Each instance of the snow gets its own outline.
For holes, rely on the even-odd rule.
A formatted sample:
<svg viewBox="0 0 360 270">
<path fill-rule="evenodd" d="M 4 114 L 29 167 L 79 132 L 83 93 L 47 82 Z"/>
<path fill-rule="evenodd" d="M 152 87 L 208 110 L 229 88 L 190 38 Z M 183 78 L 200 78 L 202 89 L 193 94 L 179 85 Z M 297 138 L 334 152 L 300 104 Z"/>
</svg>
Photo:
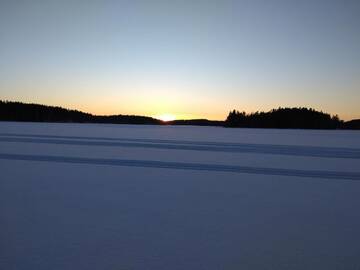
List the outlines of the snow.
<svg viewBox="0 0 360 270">
<path fill-rule="evenodd" d="M 166 126 L 24 123 L 2 122 L 0 128 L 0 269 L 225 269 L 360 269 L 360 132 L 356 131 L 229 129 L 216 127 Z"/>
</svg>

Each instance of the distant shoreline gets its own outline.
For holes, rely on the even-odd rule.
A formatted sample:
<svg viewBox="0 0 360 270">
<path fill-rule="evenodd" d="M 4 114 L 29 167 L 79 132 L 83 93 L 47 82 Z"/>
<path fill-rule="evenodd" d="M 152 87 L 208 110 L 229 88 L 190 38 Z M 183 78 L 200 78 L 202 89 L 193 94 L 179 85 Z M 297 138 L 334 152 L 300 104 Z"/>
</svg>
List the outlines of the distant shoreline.
<svg viewBox="0 0 360 270">
<path fill-rule="evenodd" d="M 0 101 L 0 121 L 15 122 L 30 122 L 61 123 L 79 123 L 116 124 L 153 125 L 163 125 L 202 126 L 212 126 L 238 128 L 263 128 L 286 129 L 352 129 L 356 130 L 360 129 L 360 119 L 351 120 L 346 122 L 341 120 L 336 116 L 330 116 L 329 114 L 306 108 L 282 108 L 274 109 L 268 112 L 259 112 L 248 114 L 234 110 L 230 112 L 226 120 L 223 121 L 219 120 L 197 119 L 165 121 L 146 116 L 130 115 L 111 115 L 107 116 L 95 115 L 75 110 L 71 110 L 56 106 L 50 106 L 39 104 L 5 101 Z"/>
</svg>

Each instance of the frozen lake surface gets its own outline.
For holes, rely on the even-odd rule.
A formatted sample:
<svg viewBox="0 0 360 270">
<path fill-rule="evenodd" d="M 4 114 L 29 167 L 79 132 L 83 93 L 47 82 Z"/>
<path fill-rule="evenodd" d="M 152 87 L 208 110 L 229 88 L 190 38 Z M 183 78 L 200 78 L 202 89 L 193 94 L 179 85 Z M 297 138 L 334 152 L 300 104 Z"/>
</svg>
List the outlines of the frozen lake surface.
<svg viewBox="0 0 360 270">
<path fill-rule="evenodd" d="M 346 131 L 231 129 L 212 127 L 103 125 L 87 124 L 0 123 L 0 269 L 40 270 L 44 269 L 207 269 L 360 269 L 360 131 Z"/>
</svg>

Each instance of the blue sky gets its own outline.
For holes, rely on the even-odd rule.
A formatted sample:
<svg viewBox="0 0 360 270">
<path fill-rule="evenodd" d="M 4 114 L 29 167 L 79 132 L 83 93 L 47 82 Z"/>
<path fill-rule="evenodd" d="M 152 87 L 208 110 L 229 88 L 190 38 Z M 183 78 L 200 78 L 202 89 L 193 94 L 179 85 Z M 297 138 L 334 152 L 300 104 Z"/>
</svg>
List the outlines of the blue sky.
<svg viewBox="0 0 360 270">
<path fill-rule="evenodd" d="M 360 118 L 360 1 L 305 0 L 301 1 L 284 0 L 266 1 L 185 1 L 66 1 L 8 1 L 0 0 L 0 98 L 5 99 L 65 106 L 99 114 L 138 114 L 156 116 L 167 113 L 180 118 L 198 118 L 223 119 L 231 108 L 248 111 L 267 110 L 281 106 L 307 106 L 338 114 L 345 119 Z"/>
</svg>

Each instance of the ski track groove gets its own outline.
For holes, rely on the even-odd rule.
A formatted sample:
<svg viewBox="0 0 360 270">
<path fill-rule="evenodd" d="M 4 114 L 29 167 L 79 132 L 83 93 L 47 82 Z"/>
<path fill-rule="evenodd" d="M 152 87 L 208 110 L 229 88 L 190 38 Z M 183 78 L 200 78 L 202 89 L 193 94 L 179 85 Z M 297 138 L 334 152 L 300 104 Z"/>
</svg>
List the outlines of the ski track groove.
<svg viewBox="0 0 360 270">
<path fill-rule="evenodd" d="M 66 163 L 77 164 L 100 165 L 131 167 L 156 168 L 167 169 L 189 170 L 200 171 L 226 172 L 230 173 L 251 174 L 271 175 L 276 176 L 286 176 L 310 178 L 353 180 L 360 181 L 360 173 L 352 172 L 331 171 L 311 170 L 286 169 L 278 168 L 253 167 L 245 166 L 222 165 L 216 164 L 191 163 L 181 162 L 170 162 L 146 160 L 111 159 L 99 158 L 91 158 L 73 157 L 61 156 L 39 155 L 32 155 L 14 154 L 0 153 L 0 159 L 9 160 L 32 161 L 45 162 Z"/>
<path fill-rule="evenodd" d="M 254 153 L 261 154 L 284 155 L 295 156 L 314 157 L 335 158 L 360 159 L 360 149 L 356 148 L 317 147 L 317 146 L 278 145 L 264 144 L 227 143 L 219 142 L 201 142 L 181 140 L 166 140 L 144 139 L 120 138 L 92 137 L 68 136 L 25 134 L 2 133 L 0 136 L 0 142 L 55 144 L 62 145 L 94 146 L 117 147 L 151 148 L 156 149 L 178 150 L 197 151 L 225 152 L 234 153 Z"/>
</svg>

